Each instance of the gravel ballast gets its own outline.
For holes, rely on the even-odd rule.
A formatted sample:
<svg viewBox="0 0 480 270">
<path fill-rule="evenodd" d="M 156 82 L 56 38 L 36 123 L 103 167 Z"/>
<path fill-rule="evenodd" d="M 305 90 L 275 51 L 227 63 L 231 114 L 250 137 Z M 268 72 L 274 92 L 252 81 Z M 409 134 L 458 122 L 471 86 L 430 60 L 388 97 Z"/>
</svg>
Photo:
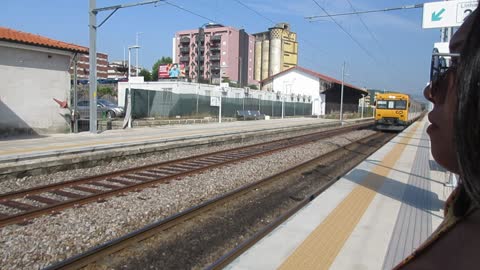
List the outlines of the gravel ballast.
<svg viewBox="0 0 480 270">
<path fill-rule="evenodd" d="M 0 248 L 2 252 L 2 269 L 37 269 L 79 253 L 104 242 L 115 238 L 198 204 L 221 194 L 281 171 L 341 146 L 348 144 L 353 140 L 371 135 L 373 131 L 354 131 L 346 135 L 286 150 L 270 155 L 218 168 L 196 175 L 172 181 L 168 184 L 160 184 L 156 187 L 111 198 L 102 203 L 95 203 L 67 210 L 53 216 L 46 216 L 35 219 L 29 224 L 8 226 L 0 229 Z M 193 151 L 173 153 L 163 156 L 161 161 L 158 157 L 149 157 L 135 161 L 129 160 L 113 163 L 106 167 L 85 169 L 57 173 L 49 176 L 29 177 L 1 182 L 2 192 L 44 184 L 131 167 L 208 152 L 231 147 L 224 146 Z"/>
</svg>

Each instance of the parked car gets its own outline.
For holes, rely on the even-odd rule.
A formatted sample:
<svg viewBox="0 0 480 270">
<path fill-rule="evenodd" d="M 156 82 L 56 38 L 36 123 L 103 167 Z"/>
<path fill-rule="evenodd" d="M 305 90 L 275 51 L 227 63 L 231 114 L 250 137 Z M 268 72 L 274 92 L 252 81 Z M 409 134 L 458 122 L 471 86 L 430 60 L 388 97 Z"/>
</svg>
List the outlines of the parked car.
<svg viewBox="0 0 480 270">
<path fill-rule="evenodd" d="M 104 99 L 97 99 L 97 119 L 100 119 L 105 116 L 106 118 L 110 119 L 118 117 L 124 117 L 124 108 L 119 106 L 108 100 Z M 89 100 L 81 100 L 77 102 L 77 110 L 80 116 L 80 119 L 89 119 L 90 113 Z"/>
</svg>

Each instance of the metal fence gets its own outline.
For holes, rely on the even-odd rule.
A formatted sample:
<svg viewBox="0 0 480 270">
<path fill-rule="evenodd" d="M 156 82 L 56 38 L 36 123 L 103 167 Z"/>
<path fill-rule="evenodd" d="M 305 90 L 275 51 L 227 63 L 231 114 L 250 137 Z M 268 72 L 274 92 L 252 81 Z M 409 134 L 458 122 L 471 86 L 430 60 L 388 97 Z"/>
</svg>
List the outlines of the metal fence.
<svg viewBox="0 0 480 270">
<path fill-rule="evenodd" d="M 191 94 L 179 94 L 168 91 L 157 91 L 138 89 L 132 89 L 132 114 L 133 118 L 169 118 L 178 116 L 185 117 L 202 117 L 211 116 L 216 117 L 218 114 L 218 107 L 214 107 L 210 106 L 210 96 Z M 236 117 L 236 110 L 254 110 L 273 117 L 282 117 L 282 101 L 278 100 L 264 100 L 247 96 L 235 98 L 227 97 L 222 97 L 222 116 L 227 117 Z M 310 116 L 312 113 L 312 104 L 304 102 L 284 102 L 285 116 Z"/>
</svg>

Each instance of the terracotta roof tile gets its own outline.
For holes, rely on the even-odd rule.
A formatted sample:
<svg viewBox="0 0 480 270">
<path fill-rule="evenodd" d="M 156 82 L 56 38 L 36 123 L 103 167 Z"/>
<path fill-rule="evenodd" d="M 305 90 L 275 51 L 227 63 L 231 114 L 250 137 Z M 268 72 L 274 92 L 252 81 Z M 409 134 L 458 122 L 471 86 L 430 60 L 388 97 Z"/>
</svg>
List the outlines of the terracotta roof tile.
<svg viewBox="0 0 480 270">
<path fill-rule="evenodd" d="M 0 27 L 0 40 L 14 42 L 23 44 L 34 45 L 43 47 L 52 48 L 69 51 L 75 52 L 88 53 L 88 48 L 86 47 L 64 42 L 52 39 L 34 34 L 23 32 L 8 28 Z"/>
</svg>

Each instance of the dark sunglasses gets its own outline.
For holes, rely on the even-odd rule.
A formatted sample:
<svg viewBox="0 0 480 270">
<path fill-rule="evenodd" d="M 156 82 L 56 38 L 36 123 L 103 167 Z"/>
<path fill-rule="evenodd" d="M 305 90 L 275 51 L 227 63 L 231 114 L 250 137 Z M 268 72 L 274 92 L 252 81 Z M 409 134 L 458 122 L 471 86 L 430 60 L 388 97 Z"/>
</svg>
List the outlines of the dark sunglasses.
<svg viewBox="0 0 480 270">
<path fill-rule="evenodd" d="M 460 55 L 461 54 L 455 53 L 438 53 L 437 49 L 436 48 L 432 54 L 431 64 L 430 77 L 430 81 L 433 82 L 437 81 L 437 80 L 445 75 L 449 69 L 454 68 L 458 62 Z"/>
<path fill-rule="evenodd" d="M 459 60 L 460 54 L 456 53 L 440 53 L 435 48 L 432 54 L 430 76 L 430 94 L 432 98 L 435 97 L 440 98 L 439 102 L 443 102 L 448 86 L 445 82 L 446 78 L 448 78 L 449 74 L 455 73 L 457 64 Z"/>
</svg>

